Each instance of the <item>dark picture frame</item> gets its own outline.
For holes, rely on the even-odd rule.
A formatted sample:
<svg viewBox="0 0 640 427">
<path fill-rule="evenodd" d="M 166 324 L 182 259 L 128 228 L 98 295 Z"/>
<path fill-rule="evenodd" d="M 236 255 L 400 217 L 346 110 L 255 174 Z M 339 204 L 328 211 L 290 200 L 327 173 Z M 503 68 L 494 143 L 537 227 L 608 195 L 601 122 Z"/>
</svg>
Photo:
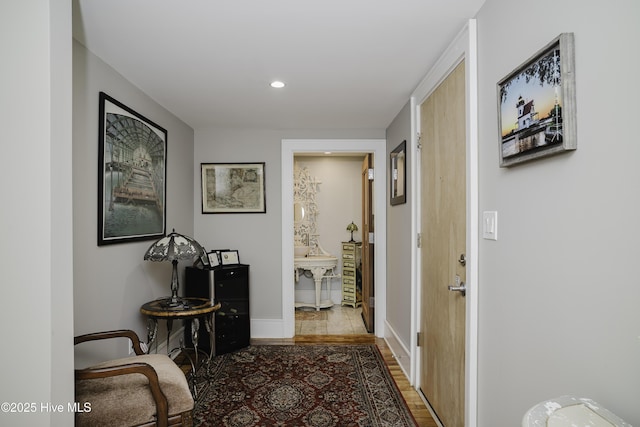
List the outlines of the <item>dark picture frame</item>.
<svg viewBox="0 0 640 427">
<path fill-rule="evenodd" d="M 207 253 L 208 261 L 210 267 L 214 267 L 220 265 L 220 255 L 219 251 L 211 251 Z"/>
<path fill-rule="evenodd" d="M 199 264 L 198 263 L 202 264 L 203 267 L 209 267 L 210 265 L 208 254 L 206 251 L 202 253 L 199 258 L 194 264 L 195 265 Z"/>
<path fill-rule="evenodd" d="M 202 214 L 233 213 L 266 213 L 265 176 L 265 163 L 201 163 L 201 180 Z"/>
<path fill-rule="evenodd" d="M 508 167 L 540 158 L 577 149 L 576 122 L 574 33 L 562 33 L 504 78 L 497 85 L 499 145 L 499 167 Z"/>
<path fill-rule="evenodd" d="M 391 206 L 406 203 L 406 140 L 403 140 L 390 154 L 390 202 Z"/>
<path fill-rule="evenodd" d="M 236 265 L 240 263 L 239 255 L 239 251 L 237 250 L 228 250 L 224 251 L 220 251 L 220 259 L 221 265 Z"/>
<path fill-rule="evenodd" d="M 158 239 L 166 234 L 166 179 L 167 131 L 160 126 L 103 92 L 99 92 L 99 147 L 98 170 L 98 246 L 127 242 Z"/>
</svg>

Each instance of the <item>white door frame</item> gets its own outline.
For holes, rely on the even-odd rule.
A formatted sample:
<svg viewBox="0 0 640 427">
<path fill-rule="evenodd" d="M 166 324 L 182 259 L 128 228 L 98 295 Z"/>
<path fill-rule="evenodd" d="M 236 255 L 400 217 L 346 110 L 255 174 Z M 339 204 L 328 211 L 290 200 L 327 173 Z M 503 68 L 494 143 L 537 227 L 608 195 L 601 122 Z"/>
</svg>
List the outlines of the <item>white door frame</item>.
<svg viewBox="0 0 640 427">
<path fill-rule="evenodd" d="M 465 427 L 477 427 L 478 333 L 478 240 L 479 233 L 478 210 L 478 126 L 477 96 L 478 90 L 477 67 L 477 38 L 476 19 L 471 19 L 415 90 L 411 96 L 412 152 L 418 153 L 418 136 L 420 132 L 420 106 L 461 61 L 465 60 L 466 78 L 466 152 L 467 194 L 466 257 L 467 261 L 466 284 L 467 288 L 466 297 L 465 388 Z M 412 254 L 413 275 L 412 297 L 415 305 L 413 309 L 412 330 L 419 332 L 421 313 L 420 308 L 421 294 L 420 296 L 421 270 L 419 249 L 415 245 Z M 421 206 L 419 202 L 421 191 L 419 154 L 412 157 L 412 198 L 416 201 L 412 215 L 412 226 L 416 236 L 420 231 Z M 412 368 L 411 380 L 419 391 L 420 385 L 420 349 L 415 339 L 411 346 Z"/>
<path fill-rule="evenodd" d="M 282 305 L 283 325 L 282 338 L 292 338 L 295 334 L 295 316 L 294 297 L 295 291 L 294 268 L 293 187 L 293 162 L 295 153 L 321 153 L 328 151 L 335 153 L 374 153 L 374 228 L 376 249 L 374 255 L 374 279 L 375 311 L 374 332 L 376 336 L 383 337 L 386 308 L 386 184 L 386 139 L 352 139 L 304 140 L 284 139 L 281 146 L 282 220 Z"/>
</svg>

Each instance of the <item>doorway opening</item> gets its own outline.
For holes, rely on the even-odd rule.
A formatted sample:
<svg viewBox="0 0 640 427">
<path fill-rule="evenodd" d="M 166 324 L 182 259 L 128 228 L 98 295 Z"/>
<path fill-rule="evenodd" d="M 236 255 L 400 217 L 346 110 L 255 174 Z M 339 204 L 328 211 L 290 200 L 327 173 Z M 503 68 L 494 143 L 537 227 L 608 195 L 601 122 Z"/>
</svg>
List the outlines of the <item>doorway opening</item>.
<svg viewBox="0 0 640 427">
<path fill-rule="evenodd" d="M 324 278 L 321 290 L 323 301 L 330 298 L 333 302 L 330 312 L 323 308 L 319 310 L 315 309 L 295 310 L 296 302 L 303 298 L 305 292 L 314 293 L 313 285 L 307 283 L 299 286 L 296 277 L 294 263 L 294 161 L 310 164 L 318 171 L 336 166 L 331 162 L 339 162 L 341 168 L 350 168 L 349 164 L 361 164 L 366 153 L 372 153 L 374 160 L 373 203 L 376 214 L 374 221 L 377 225 L 375 237 L 376 246 L 384 249 L 386 242 L 385 224 L 386 140 L 282 140 L 282 209 L 283 259 L 282 263 L 283 291 L 283 337 L 292 338 L 296 335 L 336 335 L 358 333 L 362 331 L 360 306 L 342 305 L 342 287 L 340 275 L 342 269 L 337 269 L 335 277 Z M 331 182 L 335 175 L 321 180 L 320 187 L 339 186 L 335 188 L 321 188 L 322 198 L 318 216 L 326 222 L 319 227 L 319 240 L 324 250 L 339 261 L 342 256 L 342 243 L 350 240 L 350 233 L 346 228 L 352 221 L 357 222 L 350 213 L 348 220 L 338 217 L 337 213 L 347 203 L 352 205 L 355 199 L 360 210 L 361 203 L 360 179 L 351 184 Z M 386 280 L 386 262 L 383 249 L 375 252 L 373 263 L 375 305 L 380 313 L 384 313 Z M 377 315 L 373 321 L 372 329 L 377 336 L 383 336 L 384 319 Z M 304 331 L 302 322 L 316 322 L 315 327 L 308 323 Z M 332 151 L 332 156 L 325 156 L 325 151 Z M 357 191 L 349 188 L 354 184 Z M 359 165 L 357 175 L 362 173 Z M 342 194 L 335 196 L 341 190 Z"/>
<path fill-rule="evenodd" d="M 363 319 L 362 294 L 364 264 L 368 261 L 362 255 L 363 229 L 362 165 L 367 153 L 295 153 L 294 158 L 294 257 L 295 279 L 295 337 L 314 335 L 355 335 L 368 333 Z"/>
</svg>

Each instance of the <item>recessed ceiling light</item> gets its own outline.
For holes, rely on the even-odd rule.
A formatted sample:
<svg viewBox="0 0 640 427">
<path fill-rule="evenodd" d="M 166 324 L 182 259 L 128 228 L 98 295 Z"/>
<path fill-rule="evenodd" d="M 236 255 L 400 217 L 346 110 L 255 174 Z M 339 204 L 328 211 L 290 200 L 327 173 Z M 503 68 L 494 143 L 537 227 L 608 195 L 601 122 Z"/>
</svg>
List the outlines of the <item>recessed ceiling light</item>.
<svg viewBox="0 0 640 427">
<path fill-rule="evenodd" d="M 326 155 L 330 155 L 333 153 L 330 151 L 325 151 L 324 154 Z"/>
<path fill-rule="evenodd" d="M 274 81 L 269 85 L 273 88 L 283 88 L 285 85 L 285 83 L 281 81 Z"/>
</svg>

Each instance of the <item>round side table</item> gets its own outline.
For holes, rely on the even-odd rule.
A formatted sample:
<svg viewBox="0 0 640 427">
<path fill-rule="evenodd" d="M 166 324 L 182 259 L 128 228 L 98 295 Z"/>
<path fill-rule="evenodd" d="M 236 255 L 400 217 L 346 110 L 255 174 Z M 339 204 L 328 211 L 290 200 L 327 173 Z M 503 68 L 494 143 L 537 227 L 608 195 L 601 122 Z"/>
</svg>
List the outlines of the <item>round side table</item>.
<svg viewBox="0 0 640 427">
<path fill-rule="evenodd" d="M 198 355 L 200 350 L 207 356 L 205 360 L 208 366 L 215 351 L 215 338 L 213 317 L 215 312 L 222 307 L 220 303 L 214 304 L 209 298 L 182 297 L 178 304 L 171 303 L 170 298 L 161 298 L 148 302 L 141 306 L 140 312 L 148 317 L 147 330 L 147 353 L 151 350 L 152 343 L 156 340 L 158 320 L 165 320 L 167 325 L 167 355 L 173 351 L 168 347 L 174 320 L 191 320 L 191 332 L 195 361 L 186 353 L 192 368 L 190 377 L 194 399 L 197 399 L 197 373 L 199 366 Z M 208 354 L 198 348 L 198 335 L 200 318 L 204 320 L 210 343 L 210 350 Z"/>
</svg>

